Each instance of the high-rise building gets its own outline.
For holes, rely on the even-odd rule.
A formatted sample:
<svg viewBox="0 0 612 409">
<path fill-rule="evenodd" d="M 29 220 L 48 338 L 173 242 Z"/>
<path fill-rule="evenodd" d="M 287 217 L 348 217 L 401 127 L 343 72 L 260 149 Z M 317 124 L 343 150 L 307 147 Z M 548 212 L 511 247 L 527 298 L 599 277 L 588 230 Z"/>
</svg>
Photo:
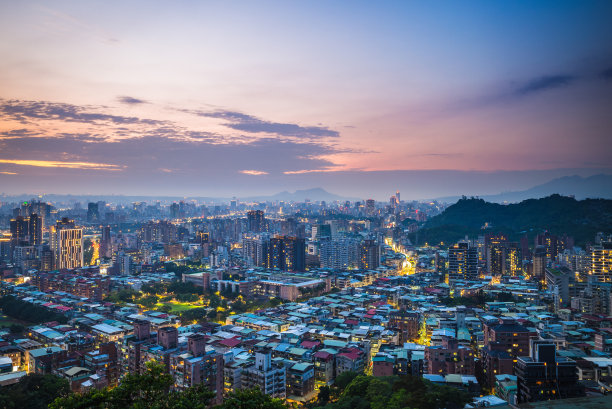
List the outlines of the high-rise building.
<svg viewBox="0 0 612 409">
<path fill-rule="evenodd" d="M 448 269 L 449 281 L 462 280 L 475 280 L 478 276 L 478 253 L 477 248 L 471 246 L 469 242 L 459 242 L 448 249 Z"/>
<path fill-rule="evenodd" d="M 316 224 L 312 226 L 312 240 L 316 241 L 319 240 L 326 238 L 331 238 L 332 236 L 332 231 L 331 227 L 333 227 L 329 224 Z"/>
<path fill-rule="evenodd" d="M 14 219 L 10 219 L 11 243 L 13 246 L 22 245 L 29 245 L 36 246 L 42 244 L 42 219 L 36 214 L 32 214 L 26 217 L 22 216 L 18 216 Z"/>
<path fill-rule="evenodd" d="M 263 210 L 252 210 L 247 213 L 247 217 L 248 231 L 258 233 L 267 231 L 267 223 L 264 214 Z"/>
<path fill-rule="evenodd" d="M 20 215 L 15 218 L 10 220 L 11 244 L 13 248 L 20 245 L 29 243 L 29 220 Z"/>
<path fill-rule="evenodd" d="M 545 269 L 547 265 L 546 247 L 542 246 L 537 246 L 534 250 L 533 259 L 533 267 L 532 271 L 533 277 L 540 281 L 544 280 Z"/>
<path fill-rule="evenodd" d="M 269 234 L 265 233 L 257 235 L 246 235 L 243 237 L 242 248 L 242 252 L 244 260 L 249 267 L 265 267 L 267 264 L 267 257 L 270 240 Z"/>
<path fill-rule="evenodd" d="M 548 260 L 554 260 L 559 252 L 562 252 L 564 244 L 556 235 L 550 234 L 549 232 L 545 232 L 540 234 L 536 235 L 535 240 L 535 246 L 544 246 L 546 250 L 546 256 Z"/>
<path fill-rule="evenodd" d="M 590 275 L 600 282 L 612 282 L 612 242 L 602 242 L 601 245 L 593 248 L 591 253 L 592 265 Z"/>
<path fill-rule="evenodd" d="M 293 237 L 287 237 L 279 236 L 271 239 L 268 247 L 267 256 L 267 268 L 277 268 L 286 271 L 305 271 L 305 266 L 306 248 L 304 239 Z"/>
<path fill-rule="evenodd" d="M 487 267 L 488 272 L 493 275 L 503 275 L 504 259 L 505 250 L 504 249 L 508 239 L 502 235 L 485 235 L 485 248 Z"/>
<path fill-rule="evenodd" d="M 359 269 L 377 269 L 380 265 L 380 247 L 375 240 L 364 240 L 359 247 Z"/>
<path fill-rule="evenodd" d="M 375 207 L 375 203 L 376 203 L 374 199 L 369 199 L 367 200 L 366 201 L 365 210 L 368 215 L 372 215 L 374 214 L 376 209 Z"/>
<path fill-rule="evenodd" d="M 338 238 L 334 239 L 321 239 L 319 252 L 320 264 L 321 268 L 334 269 L 345 269 L 349 267 L 354 267 L 358 265 L 359 255 L 359 243 L 357 240 L 350 238 Z"/>
<path fill-rule="evenodd" d="M 100 218 L 99 215 L 99 209 L 97 201 L 96 203 L 90 202 L 89 204 L 88 202 L 87 222 L 93 223 L 98 222 Z"/>
<path fill-rule="evenodd" d="M 55 257 L 55 268 L 60 269 L 73 269 L 83 266 L 83 229 L 76 227 L 74 221 L 64 217 L 62 220 L 57 222 L 56 226 L 52 226 L 50 235 L 51 239 L 51 248 Z"/>
<path fill-rule="evenodd" d="M 100 246 L 99 253 L 100 251 L 100 258 L 111 258 L 113 250 L 112 248 L 112 244 L 111 231 L 110 226 L 104 226 L 101 231 Z"/>
</svg>

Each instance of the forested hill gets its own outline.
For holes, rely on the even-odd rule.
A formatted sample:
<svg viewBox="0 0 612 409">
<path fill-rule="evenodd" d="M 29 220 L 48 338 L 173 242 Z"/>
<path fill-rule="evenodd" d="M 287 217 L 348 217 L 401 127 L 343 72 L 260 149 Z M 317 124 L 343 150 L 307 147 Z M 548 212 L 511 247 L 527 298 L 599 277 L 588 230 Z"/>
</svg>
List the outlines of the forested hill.
<svg viewBox="0 0 612 409">
<path fill-rule="evenodd" d="M 463 238 L 466 234 L 472 237 L 487 232 L 481 228 L 487 223 L 492 227 L 487 231 L 507 233 L 514 240 L 526 233 L 531 237 L 540 232 L 547 230 L 554 234 L 566 233 L 574 238 L 578 245 L 593 241 L 597 232 L 612 232 L 612 200 L 602 199 L 587 199 L 578 201 L 573 198 L 557 195 L 553 195 L 545 198 L 526 200 L 516 204 L 502 205 L 474 198 L 463 198 L 440 214 L 427 221 L 419 232 L 411 237 L 419 243 L 452 243 Z"/>
</svg>

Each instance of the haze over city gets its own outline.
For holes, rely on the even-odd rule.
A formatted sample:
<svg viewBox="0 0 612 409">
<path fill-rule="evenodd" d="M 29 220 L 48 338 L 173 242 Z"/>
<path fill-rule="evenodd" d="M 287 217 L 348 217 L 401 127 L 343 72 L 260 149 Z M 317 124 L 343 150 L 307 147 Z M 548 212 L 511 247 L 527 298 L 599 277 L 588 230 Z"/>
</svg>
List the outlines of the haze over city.
<svg viewBox="0 0 612 409">
<path fill-rule="evenodd" d="M 562 176 L 610 174 L 612 79 L 612 3 L 605 1 L 473 2 L 349 2 L 162 2 L 140 1 L 121 3 L 61 1 L 51 2 L 0 2 L 0 160 L 0 191 L 7 194 L 36 193 L 175 195 L 224 197 L 272 194 L 282 191 L 320 187 L 344 196 L 384 198 L 398 187 L 407 198 L 419 199 L 462 194 L 487 194 L 526 189 Z"/>
</svg>

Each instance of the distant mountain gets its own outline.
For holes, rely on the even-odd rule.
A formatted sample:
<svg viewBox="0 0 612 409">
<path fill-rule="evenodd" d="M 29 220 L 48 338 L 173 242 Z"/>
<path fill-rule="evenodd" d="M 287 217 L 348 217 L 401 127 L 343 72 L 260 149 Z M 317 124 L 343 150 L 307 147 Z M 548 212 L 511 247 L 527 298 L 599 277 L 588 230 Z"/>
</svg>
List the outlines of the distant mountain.
<svg viewBox="0 0 612 409">
<path fill-rule="evenodd" d="M 600 174 L 587 177 L 583 177 L 576 175 L 557 178 L 543 184 L 538 185 L 524 191 L 504 192 L 499 194 L 479 196 L 481 198 L 490 202 L 503 203 L 505 202 L 514 203 L 533 198 L 540 198 L 556 194 L 567 196 L 573 196 L 577 199 L 596 198 L 612 199 L 612 175 Z M 442 202 L 454 202 L 460 199 L 460 196 L 450 196 L 436 199 Z"/>
<path fill-rule="evenodd" d="M 127 204 L 134 202 L 149 202 L 159 200 L 165 203 L 169 203 L 182 200 L 197 200 L 203 202 L 228 203 L 231 198 L 213 197 L 185 196 L 136 196 L 114 195 L 77 195 L 47 194 L 42 197 L 42 200 L 62 203 L 79 202 L 110 201 L 108 202 Z M 285 191 L 272 195 L 265 196 L 239 197 L 241 201 L 288 201 L 302 202 L 308 199 L 312 201 L 326 201 L 328 202 L 349 200 L 353 201 L 361 199 L 343 197 L 329 192 L 321 188 L 312 188 L 314 189 L 298 190 L 292 193 Z M 23 201 L 38 197 L 33 194 L 23 194 L 21 195 L 0 195 L 1 200 L 8 200 Z"/>
<path fill-rule="evenodd" d="M 343 197 L 329 192 L 321 188 L 311 188 L 313 189 L 299 190 L 292 193 L 287 191 L 285 191 L 269 196 L 262 196 L 248 197 L 241 200 L 248 201 L 288 201 L 302 202 L 308 199 L 311 201 L 324 201 L 328 202 L 348 200 L 354 201 L 360 199 Z"/>
<path fill-rule="evenodd" d="M 425 223 L 422 229 L 412 236 L 419 243 L 453 243 L 467 235 L 472 237 L 487 232 L 503 232 L 516 239 L 525 234 L 532 236 L 545 230 L 555 234 L 567 234 L 574 237 L 577 244 L 583 244 L 593 240 L 596 233 L 601 231 L 612 232 L 612 200 L 600 199 L 575 200 L 574 198 L 557 195 L 553 195 L 545 198 L 526 200 L 516 204 L 505 205 L 487 202 L 482 199 L 468 198 L 462 199 Z M 490 230 L 481 230 L 485 224 L 491 226 Z"/>
</svg>

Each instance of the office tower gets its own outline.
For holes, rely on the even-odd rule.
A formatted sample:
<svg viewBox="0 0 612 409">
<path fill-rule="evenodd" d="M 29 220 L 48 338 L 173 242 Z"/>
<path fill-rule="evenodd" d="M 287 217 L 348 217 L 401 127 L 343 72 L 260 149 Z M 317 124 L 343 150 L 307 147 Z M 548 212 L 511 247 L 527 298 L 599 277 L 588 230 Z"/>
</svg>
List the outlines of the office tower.
<svg viewBox="0 0 612 409">
<path fill-rule="evenodd" d="M 88 204 L 87 221 L 91 223 L 94 223 L 99 222 L 100 217 L 99 216 L 99 212 L 98 203 L 94 203 L 90 202 Z"/>
<path fill-rule="evenodd" d="M 396 192 L 396 196 L 395 194 L 397 201 L 398 204 L 401 203 L 400 194 L 399 190 L 397 190 Z"/>
<path fill-rule="evenodd" d="M 375 212 L 375 200 L 373 199 L 370 199 L 366 200 L 365 210 L 367 215 L 373 215 Z"/>
<path fill-rule="evenodd" d="M 612 282 L 612 242 L 602 242 L 600 246 L 593 247 L 591 252 L 592 264 L 590 275 L 600 282 Z"/>
<path fill-rule="evenodd" d="M 380 248 L 376 241 L 372 240 L 364 240 L 359 247 L 359 269 L 377 269 L 380 265 Z"/>
<path fill-rule="evenodd" d="M 505 246 L 507 241 L 506 237 L 502 235 L 485 235 L 485 247 L 487 266 L 488 272 L 493 275 L 502 275 L 503 273 Z"/>
<path fill-rule="evenodd" d="M 55 268 L 60 269 L 73 269 L 83 266 L 83 229 L 76 227 L 74 221 L 64 217 L 62 220 L 57 222 L 56 226 L 52 226 L 50 235 L 51 239 L 51 247 L 55 257 Z"/>
<path fill-rule="evenodd" d="M 585 396 L 584 387 L 578 383 L 578 376 L 576 368 L 576 362 L 564 357 L 556 356 L 556 344 L 543 340 L 531 340 L 530 355 L 518 357 L 515 367 L 517 379 L 517 397 L 518 403 L 562 399 Z"/>
<path fill-rule="evenodd" d="M 29 242 L 29 220 L 20 215 L 15 218 L 10 220 L 11 243 L 11 247 L 15 247 L 23 244 Z"/>
<path fill-rule="evenodd" d="M 294 218 L 289 218 L 287 219 L 282 221 L 281 224 L 281 235 L 286 236 L 297 236 L 297 230 L 298 224 L 296 219 Z"/>
<path fill-rule="evenodd" d="M 285 271 L 305 271 L 305 261 L 306 251 L 305 240 L 294 237 L 288 237 L 279 236 L 270 239 L 267 252 L 267 259 L 266 268 L 276 268 Z"/>
<path fill-rule="evenodd" d="M 23 247 L 38 246 L 42 244 L 42 237 L 43 233 L 42 219 L 36 214 L 32 214 L 27 217 L 22 216 L 18 216 L 14 219 L 10 219 L 10 230 L 11 234 L 10 245 L 10 253 L 13 257 L 14 250 L 18 247 Z M 20 261 L 24 259 L 21 256 L 24 251 L 20 251 Z"/>
<path fill-rule="evenodd" d="M 37 246 L 42 244 L 43 230 L 43 221 L 41 217 L 37 214 L 34 213 L 29 216 L 28 220 L 28 224 L 29 244 L 33 246 Z"/>
<path fill-rule="evenodd" d="M 180 211 L 180 207 L 178 203 L 172 203 L 170 206 L 170 217 L 173 219 L 179 218 Z"/>
<path fill-rule="evenodd" d="M 536 246 L 533 256 L 533 269 L 532 273 L 534 277 L 540 281 L 544 280 L 545 269 L 547 265 L 547 261 L 546 248 L 543 246 Z"/>
<path fill-rule="evenodd" d="M 110 226 L 104 226 L 101 231 L 100 246 L 100 258 L 112 258 L 112 243 Z"/>
<path fill-rule="evenodd" d="M 247 217 L 248 231 L 258 233 L 267 231 L 267 225 L 263 210 L 252 210 L 247 213 Z"/>
<path fill-rule="evenodd" d="M 448 269 L 449 281 L 462 280 L 475 280 L 478 276 L 478 253 L 476 248 L 471 246 L 468 242 L 459 242 L 448 249 Z"/>
<path fill-rule="evenodd" d="M 333 227 L 329 224 L 314 224 L 316 225 L 312 225 L 312 236 L 311 236 L 313 241 L 317 241 L 326 238 L 331 238 L 332 236 L 332 231 L 331 227 Z"/>
</svg>

